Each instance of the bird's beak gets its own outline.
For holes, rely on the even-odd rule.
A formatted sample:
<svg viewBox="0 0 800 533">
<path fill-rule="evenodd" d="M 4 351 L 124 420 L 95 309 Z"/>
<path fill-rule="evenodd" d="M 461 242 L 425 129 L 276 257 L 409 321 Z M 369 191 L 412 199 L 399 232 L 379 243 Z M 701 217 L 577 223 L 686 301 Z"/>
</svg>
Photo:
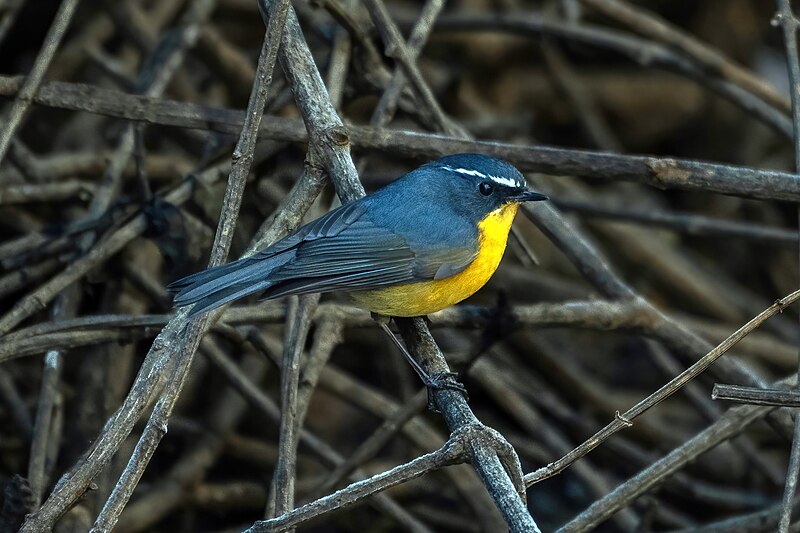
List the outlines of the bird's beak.
<svg viewBox="0 0 800 533">
<path fill-rule="evenodd" d="M 510 197 L 511 202 L 522 202 L 539 201 L 548 200 L 548 197 L 542 194 L 529 191 L 524 191 L 514 196 Z"/>
</svg>

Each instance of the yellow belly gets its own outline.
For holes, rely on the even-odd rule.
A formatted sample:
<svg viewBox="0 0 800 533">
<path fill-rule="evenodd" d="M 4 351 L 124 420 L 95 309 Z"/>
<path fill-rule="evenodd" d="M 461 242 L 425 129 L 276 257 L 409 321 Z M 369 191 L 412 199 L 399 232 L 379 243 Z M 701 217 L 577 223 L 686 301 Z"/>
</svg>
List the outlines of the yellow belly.
<svg viewBox="0 0 800 533">
<path fill-rule="evenodd" d="M 488 281 L 497 268 L 504 253 L 510 228 L 519 204 L 509 203 L 491 213 L 478 224 L 479 232 L 478 255 L 469 266 L 459 273 L 443 279 L 394 286 L 382 289 L 350 293 L 356 304 L 380 315 L 407 317 L 427 315 L 455 304 L 472 295 Z"/>
</svg>

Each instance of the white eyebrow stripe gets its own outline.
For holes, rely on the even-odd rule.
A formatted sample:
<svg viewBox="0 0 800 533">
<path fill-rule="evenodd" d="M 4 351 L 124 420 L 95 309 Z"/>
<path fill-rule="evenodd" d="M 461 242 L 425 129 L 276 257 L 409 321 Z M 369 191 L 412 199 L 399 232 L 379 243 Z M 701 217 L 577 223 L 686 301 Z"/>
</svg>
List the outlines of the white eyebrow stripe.
<svg viewBox="0 0 800 533">
<path fill-rule="evenodd" d="M 494 176 L 489 176 L 489 178 L 497 183 L 510 187 L 518 187 L 521 185 L 517 181 L 510 178 L 506 178 Z"/>
<path fill-rule="evenodd" d="M 455 168 L 447 166 L 443 166 L 442 168 L 446 169 L 446 170 L 463 174 L 480 177 L 485 179 L 487 176 L 480 172 L 476 170 L 461 168 Z"/>
<path fill-rule="evenodd" d="M 448 166 L 442 166 L 443 169 L 454 172 L 491 180 L 498 184 L 510 187 L 519 187 L 523 185 L 517 181 L 510 178 L 501 177 L 490 175 L 486 175 L 474 169 L 456 168 Z"/>
</svg>

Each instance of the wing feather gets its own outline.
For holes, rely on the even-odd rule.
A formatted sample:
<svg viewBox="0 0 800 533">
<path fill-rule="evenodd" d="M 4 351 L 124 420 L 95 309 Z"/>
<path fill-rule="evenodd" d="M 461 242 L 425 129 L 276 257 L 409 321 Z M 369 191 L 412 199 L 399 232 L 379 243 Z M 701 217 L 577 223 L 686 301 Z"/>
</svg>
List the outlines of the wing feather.
<svg viewBox="0 0 800 533">
<path fill-rule="evenodd" d="M 414 241 L 382 224 L 377 223 L 370 217 L 367 198 L 339 208 L 301 228 L 272 246 L 250 257 L 192 275 L 169 286 L 176 293 L 175 305 L 195 304 L 191 314 L 195 314 L 221 306 L 225 303 L 256 292 L 264 291 L 263 298 L 267 299 L 292 294 L 301 294 L 339 290 L 365 290 L 418 281 L 426 281 L 454 274 L 466 268 L 477 255 L 477 236 L 466 238 L 462 235 L 431 243 L 429 239 Z"/>
</svg>

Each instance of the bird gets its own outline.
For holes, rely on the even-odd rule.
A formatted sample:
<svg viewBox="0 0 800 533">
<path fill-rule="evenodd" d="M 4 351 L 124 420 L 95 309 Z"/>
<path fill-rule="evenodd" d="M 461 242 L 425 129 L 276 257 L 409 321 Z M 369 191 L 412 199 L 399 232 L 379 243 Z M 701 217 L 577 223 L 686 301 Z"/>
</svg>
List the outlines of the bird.
<svg viewBox="0 0 800 533">
<path fill-rule="evenodd" d="M 189 316 L 198 315 L 254 293 L 260 293 L 263 300 L 284 296 L 339 291 L 348 293 L 354 303 L 380 317 L 408 317 L 425 316 L 453 305 L 472 295 L 490 279 L 501 261 L 513 220 L 521 203 L 548 199 L 545 195 L 529 190 L 521 172 L 507 161 L 480 154 L 464 153 L 445 156 L 422 165 L 371 194 L 337 208 L 251 256 L 196 273 L 172 283 L 169 287 L 177 307 L 192 305 Z M 380 322 L 419 373 L 421 369 L 404 349 L 384 323 Z M 422 371 L 420 376 L 430 387 L 434 381 Z"/>
</svg>

